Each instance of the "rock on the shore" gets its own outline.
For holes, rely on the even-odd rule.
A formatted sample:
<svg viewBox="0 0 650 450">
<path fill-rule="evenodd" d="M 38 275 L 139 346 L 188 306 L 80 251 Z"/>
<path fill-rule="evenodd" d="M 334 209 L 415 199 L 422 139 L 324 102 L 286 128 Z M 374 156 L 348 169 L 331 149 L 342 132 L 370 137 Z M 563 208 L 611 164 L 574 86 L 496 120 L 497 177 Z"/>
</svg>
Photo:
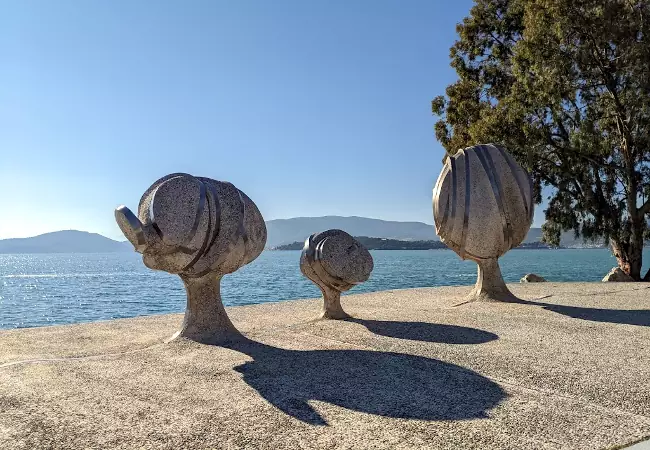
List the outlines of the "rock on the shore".
<svg viewBox="0 0 650 450">
<path fill-rule="evenodd" d="M 529 273 L 520 279 L 521 284 L 522 283 L 541 282 L 545 282 L 548 281 L 544 278 L 540 276 L 533 273 Z"/>
<path fill-rule="evenodd" d="M 635 280 L 627 274 L 618 267 L 614 267 L 602 280 L 604 282 L 632 282 Z"/>
</svg>

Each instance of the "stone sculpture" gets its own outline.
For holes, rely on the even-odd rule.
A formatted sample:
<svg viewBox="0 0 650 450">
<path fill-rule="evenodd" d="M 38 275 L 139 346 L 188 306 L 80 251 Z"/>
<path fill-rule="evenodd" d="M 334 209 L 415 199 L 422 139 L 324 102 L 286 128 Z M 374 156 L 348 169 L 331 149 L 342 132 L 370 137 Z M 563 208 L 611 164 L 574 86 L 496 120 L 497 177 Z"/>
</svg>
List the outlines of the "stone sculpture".
<svg viewBox="0 0 650 450">
<path fill-rule="evenodd" d="M 342 319 L 350 317 L 343 309 L 340 302 L 341 293 L 367 280 L 373 269 L 373 258 L 366 248 L 349 234 L 341 230 L 334 229 L 312 235 L 306 240 L 300 259 L 301 272 L 319 287 L 323 295 L 323 308 L 320 318 L 327 319 Z"/>
<path fill-rule="evenodd" d="M 241 336 L 228 317 L 221 301 L 220 282 L 223 275 L 233 272 L 257 258 L 264 248 L 267 237 L 266 225 L 258 209 L 249 197 L 230 183 L 176 172 L 159 179 L 145 192 L 139 203 L 137 216 L 125 206 L 118 207 L 115 212 L 116 221 L 126 237 L 143 257 L 144 264 L 151 269 L 160 270 L 179 275 L 183 282 L 187 293 L 187 305 L 182 328 L 173 338 L 187 338 L 198 342 L 215 344 Z"/>
<path fill-rule="evenodd" d="M 459 255 L 463 260 L 470 259 L 478 263 L 478 280 L 468 300 L 515 301 L 519 300 L 506 288 L 497 260 L 510 249 L 517 246 L 525 239 L 533 220 L 533 193 L 531 177 L 502 147 L 488 143 L 463 149 L 447 159 L 433 191 L 433 206 L 436 231 L 442 241 Z"/>
</svg>

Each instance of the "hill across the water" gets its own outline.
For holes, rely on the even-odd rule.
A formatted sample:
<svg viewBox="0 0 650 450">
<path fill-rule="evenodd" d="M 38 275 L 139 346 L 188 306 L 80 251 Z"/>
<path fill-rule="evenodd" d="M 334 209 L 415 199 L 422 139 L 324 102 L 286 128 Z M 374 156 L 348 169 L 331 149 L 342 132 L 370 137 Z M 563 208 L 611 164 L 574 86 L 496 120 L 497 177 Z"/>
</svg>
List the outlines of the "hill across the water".
<svg viewBox="0 0 650 450">
<path fill-rule="evenodd" d="M 357 240 L 365 247 L 369 250 L 423 250 L 444 249 L 448 248 L 445 244 L 439 241 L 430 240 L 422 241 L 409 241 L 381 238 L 377 238 L 362 236 L 355 236 L 356 241 Z M 270 248 L 273 250 L 301 250 L 304 246 L 304 242 L 296 241 L 297 242 Z"/>
<path fill-rule="evenodd" d="M 17 238 L 0 240 L 0 254 L 23 253 L 93 253 L 116 252 L 126 252 L 133 251 L 132 245 L 127 242 L 119 242 L 95 233 L 72 230 L 67 230 L 63 231 L 58 231 L 27 238 Z"/>
<path fill-rule="evenodd" d="M 372 244 L 378 249 L 398 248 L 413 249 L 424 249 L 445 247 L 439 241 L 433 226 L 422 222 L 408 222 L 390 221 L 361 217 L 325 216 L 321 217 L 303 217 L 266 221 L 268 231 L 267 248 L 275 248 L 287 245 L 293 245 L 297 242 L 302 243 L 312 234 L 330 229 L 341 229 L 354 236 L 362 236 L 366 239 L 377 238 Z M 130 243 L 117 241 L 95 233 L 71 230 L 53 232 L 26 238 L 0 239 L 0 254 L 17 253 L 92 253 L 115 252 L 132 252 L 133 248 Z M 575 239 L 572 233 L 563 233 L 561 243 L 562 247 L 586 247 L 580 239 Z M 531 228 L 524 243 L 537 246 L 541 239 L 541 228 Z M 382 239 L 388 241 L 379 243 Z M 406 243 L 396 241 L 408 241 Z"/>
<path fill-rule="evenodd" d="M 430 240 L 422 241 L 410 241 L 381 238 L 376 238 L 364 236 L 354 236 L 360 243 L 369 250 L 429 250 L 448 249 L 447 245 L 439 241 Z M 282 245 L 276 247 L 272 247 L 271 250 L 278 250 L 282 251 L 291 250 L 302 250 L 305 244 L 303 241 L 297 241 L 293 243 Z M 522 243 L 517 249 L 549 249 L 549 247 L 543 243 L 539 242 Z"/>
<path fill-rule="evenodd" d="M 301 217 L 266 221 L 268 233 L 267 246 L 272 248 L 285 244 L 290 244 L 297 241 L 303 241 L 313 233 L 333 229 L 341 229 L 354 236 L 366 236 L 402 240 L 438 240 L 433 226 L 420 222 L 407 222 L 391 221 L 362 217 L 322 216 L 324 217 Z"/>
<path fill-rule="evenodd" d="M 439 241 L 433 225 L 420 222 L 409 222 L 391 221 L 362 217 L 322 216 L 324 217 L 301 217 L 266 221 L 268 232 L 267 247 L 273 248 L 298 242 L 302 242 L 313 233 L 333 229 L 341 229 L 354 236 L 363 236 L 396 240 L 401 241 Z M 572 232 L 562 234 L 561 245 L 565 247 L 580 247 L 584 246 L 580 239 L 575 239 Z M 542 233 L 540 228 L 531 228 L 524 242 L 529 243 L 540 242 Z"/>
</svg>

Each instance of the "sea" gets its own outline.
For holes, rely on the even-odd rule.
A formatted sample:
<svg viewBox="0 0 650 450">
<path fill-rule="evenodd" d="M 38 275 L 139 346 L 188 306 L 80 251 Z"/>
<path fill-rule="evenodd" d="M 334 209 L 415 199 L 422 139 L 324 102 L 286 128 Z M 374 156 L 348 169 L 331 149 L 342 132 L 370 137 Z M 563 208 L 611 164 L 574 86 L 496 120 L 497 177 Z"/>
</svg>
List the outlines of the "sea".
<svg viewBox="0 0 650 450">
<path fill-rule="evenodd" d="M 0 329 L 48 326 L 159 314 L 184 312 L 185 292 L 179 277 L 145 268 L 138 253 L 99 253 L 95 254 L 0 254 Z M 387 251 L 372 251 L 374 266 L 371 279 L 347 292 L 356 293 L 405 288 L 469 285 L 476 281 L 476 263 L 460 260 L 456 254 L 448 250 L 410 251 L 391 250 Z M 303 277 L 299 269 L 299 251 L 265 251 L 253 262 L 234 273 L 224 277 L 222 283 L 222 297 L 225 305 L 232 306 L 318 297 L 320 293 L 314 285 Z M 531 272 L 543 276 L 549 281 L 600 281 L 617 262 L 608 249 L 582 249 L 526 250 L 511 250 L 499 260 L 506 282 L 516 282 L 524 275 Z M 644 260 L 650 264 L 650 249 L 645 249 Z"/>
</svg>

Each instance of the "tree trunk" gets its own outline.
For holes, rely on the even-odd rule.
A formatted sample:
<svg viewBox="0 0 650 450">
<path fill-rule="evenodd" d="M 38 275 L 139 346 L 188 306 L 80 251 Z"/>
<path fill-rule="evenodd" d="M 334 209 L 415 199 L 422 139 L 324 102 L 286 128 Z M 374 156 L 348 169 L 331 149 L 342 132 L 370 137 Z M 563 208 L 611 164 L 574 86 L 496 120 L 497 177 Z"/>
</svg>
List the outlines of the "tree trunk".
<svg viewBox="0 0 650 450">
<path fill-rule="evenodd" d="M 187 293 L 187 305 L 181 331 L 175 334 L 171 339 L 184 338 L 207 344 L 219 344 L 243 337 L 231 322 L 223 306 L 220 293 L 220 285 L 221 277 L 217 277 L 212 272 L 202 277 L 196 278 L 181 276 Z"/>
<path fill-rule="evenodd" d="M 622 142 L 623 152 L 627 169 L 627 179 L 625 181 L 627 193 L 626 198 L 627 213 L 630 226 L 630 234 L 628 242 L 618 242 L 612 241 L 612 247 L 620 268 L 635 281 L 641 281 L 642 255 L 644 242 L 643 237 L 646 226 L 645 215 L 641 212 L 637 206 L 637 196 L 639 192 L 637 180 L 637 173 L 635 169 L 635 162 L 632 156 L 633 143 L 629 132 L 624 134 Z M 622 129 L 626 130 L 623 118 L 619 117 L 622 125 Z"/>
<path fill-rule="evenodd" d="M 611 242 L 612 251 L 617 260 L 618 264 L 622 271 L 626 273 L 636 281 L 641 281 L 641 275 L 643 242 L 641 238 L 641 246 L 637 243 L 635 244 L 631 238 L 631 243 L 623 243 L 613 240 Z"/>
</svg>

